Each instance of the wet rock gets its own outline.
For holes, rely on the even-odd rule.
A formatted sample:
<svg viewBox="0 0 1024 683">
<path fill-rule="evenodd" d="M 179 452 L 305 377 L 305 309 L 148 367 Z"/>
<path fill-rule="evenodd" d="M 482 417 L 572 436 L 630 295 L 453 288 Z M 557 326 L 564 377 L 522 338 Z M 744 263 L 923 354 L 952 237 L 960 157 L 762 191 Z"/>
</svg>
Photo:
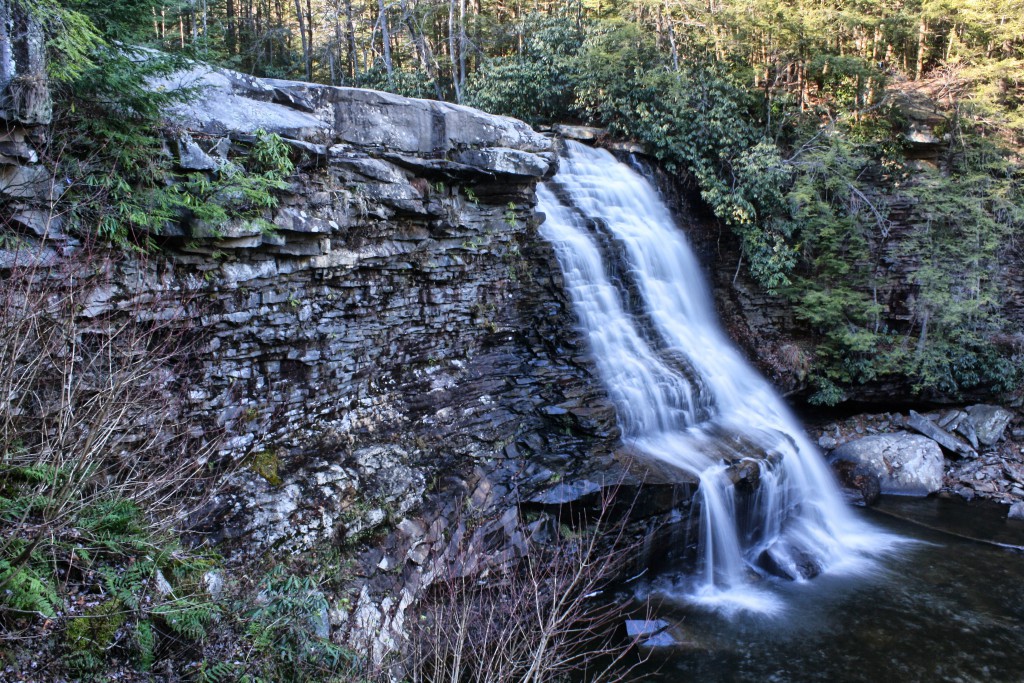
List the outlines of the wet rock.
<svg viewBox="0 0 1024 683">
<path fill-rule="evenodd" d="M 822 449 L 828 451 L 833 449 L 837 447 L 838 441 L 833 437 L 829 435 L 825 434 L 820 437 L 817 442 L 818 446 Z"/>
<path fill-rule="evenodd" d="M 587 126 L 579 126 L 560 124 L 554 126 L 552 130 L 556 134 L 569 139 L 585 142 L 592 142 L 608 135 L 607 129 Z"/>
<path fill-rule="evenodd" d="M 1024 502 L 1016 502 L 1010 506 L 1008 513 L 1008 519 L 1024 520 Z"/>
<path fill-rule="evenodd" d="M 871 474 L 878 478 L 881 493 L 924 496 L 939 490 L 943 482 L 943 455 L 935 441 L 926 437 L 904 432 L 870 435 L 845 443 L 830 454 L 829 460 L 835 468 L 836 463 L 845 462 L 855 465 L 853 471 L 863 472 L 862 477 Z"/>
<path fill-rule="evenodd" d="M 820 562 L 811 555 L 800 549 L 789 546 L 781 542 L 777 542 L 761 553 L 757 560 L 757 566 L 771 575 L 788 580 L 810 579 L 819 575 L 822 570 Z"/>
<path fill-rule="evenodd" d="M 868 466 L 864 464 L 843 460 L 838 460 L 832 463 L 832 468 L 845 492 L 850 494 L 847 500 L 855 505 L 870 506 L 876 502 L 881 492 L 881 484 L 879 476 Z"/>
<path fill-rule="evenodd" d="M 977 452 L 967 444 L 943 429 L 926 417 L 911 409 L 907 422 L 908 426 L 923 435 L 931 439 L 947 450 L 965 457 L 977 457 Z"/>
<path fill-rule="evenodd" d="M 741 491 L 750 492 L 756 491 L 760 481 L 761 470 L 760 463 L 756 460 L 749 458 L 744 458 L 729 467 L 726 473 L 730 480 L 737 489 Z"/>
<path fill-rule="evenodd" d="M 968 407 L 967 412 L 979 442 L 987 446 L 993 446 L 1001 439 L 1014 414 L 1007 410 L 998 406 L 980 404 Z"/>
</svg>

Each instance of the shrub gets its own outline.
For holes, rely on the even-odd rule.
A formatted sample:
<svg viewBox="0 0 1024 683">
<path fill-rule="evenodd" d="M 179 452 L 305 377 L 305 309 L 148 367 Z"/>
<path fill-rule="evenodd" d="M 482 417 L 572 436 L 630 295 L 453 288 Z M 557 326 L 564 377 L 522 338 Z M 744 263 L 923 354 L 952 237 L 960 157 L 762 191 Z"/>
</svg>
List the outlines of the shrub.
<svg viewBox="0 0 1024 683">
<path fill-rule="evenodd" d="M 170 638 L 198 639 L 216 611 L 200 587 L 198 576 L 212 565 L 212 559 L 182 550 L 174 526 L 205 501 L 200 484 L 205 475 L 204 462 L 216 444 L 216 433 L 196 436 L 180 402 L 187 385 L 187 298 L 144 299 L 115 287 L 118 255 L 81 246 L 69 255 L 58 256 L 45 245 L 14 242 L 18 247 L 4 253 L 8 265 L 0 281 L 0 396 L 0 509 L 0 630 L 31 637 L 51 634 L 39 625 L 56 620 L 53 637 L 62 642 L 67 666 L 79 675 L 102 668 L 113 653 L 126 654 L 143 669 L 153 662 L 157 631 Z"/>
</svg>

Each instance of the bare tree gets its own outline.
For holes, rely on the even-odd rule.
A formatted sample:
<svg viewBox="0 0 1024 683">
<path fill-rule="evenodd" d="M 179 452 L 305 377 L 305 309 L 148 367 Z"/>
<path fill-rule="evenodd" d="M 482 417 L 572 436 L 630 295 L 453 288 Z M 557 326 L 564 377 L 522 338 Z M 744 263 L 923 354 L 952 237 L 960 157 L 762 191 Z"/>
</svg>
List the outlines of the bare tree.
<svg viewBox="0 0 1024 683">
<path fill-rule="evenodd" d="M 156 527 L 171 528 L 206 500 L 196 492 L 217 439 L 187 421 L 187 342 L 189 296 L 161 299 L 116 274 L 118 257 L 107 251 L 78 247 L 69 257 L 47 244 L 28 241 L 8 231 L 2 231 L 3 262 L 0 268 L 0 487 L 16 482 L 35 503 L 0 520 L 6 528 L 0 540 L 0 558 L 8 558 L 7 581 L 40 545 L 75 538 L 75 523 L 83 509 L 112 496 L 138 504 Z M 141 278 L 146 269 L 143 256 L 133 255 L 133 271 Z M 25 548 L 13 558 L 13 547 Z"/>
<path fill-rule="evenodd" d="M 425 617 L 415 628 L 408 670 L 414 683 L 541 683 L 583 674 L 588 681 L 624 681 L 643 659 L 632 654 L 637 643 L 620 633 L 624 616 L 636 606 L 608 596 L 608 585 L 620 575 L 632 548 L 625 543 L 624 524 L 610 525 L 611 499 L 603 500 L 598 520 L 578 532 L 564 527 L 545 542 L 530 541 L 523 557 L 486 567 L 481 571 L 465 572 L 466 567 L 476 565 L 471 542 L 459 547 L 452 575 L 436 583 L 424 609 Z M 527 539 L 532 531 L 520 525 L 517 532 Z"/>
</svg>

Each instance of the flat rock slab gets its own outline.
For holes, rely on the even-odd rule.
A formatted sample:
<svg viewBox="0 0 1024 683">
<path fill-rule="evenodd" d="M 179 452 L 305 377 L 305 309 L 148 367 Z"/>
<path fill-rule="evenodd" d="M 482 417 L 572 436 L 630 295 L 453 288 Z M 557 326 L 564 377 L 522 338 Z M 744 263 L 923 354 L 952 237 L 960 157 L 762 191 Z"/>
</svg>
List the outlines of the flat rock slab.
<svg viewBox="0 0 1024 683">
<path fill-rule="evenodd" d="M 926 417 L 911 409 L 907 422 L 908 426 L 937 443 L 940 447 L 964 457 L 977 457 L 977 452 L 969 445 L 943 429 Z"/>
<path fill-rule="evenodd" d="M 628 637 L 649 637 L 661 632 L 669 627 L 669 623 L 661 619 L 656 619 L 652 620 L 626 620 L 625 625 Z"/>
<path fill-rule="evenodd" d="M 547 175 L 557 164 L 551 141 L 522 121 L 444 102 L 410 98 L 380 91 L 271 79 L 261 79 L 225 69 L 201 64 L 149 83 L 153 89 L 170 90 L 185 87 L 197 90 L 197 98 L 168 109 L 167 118 L 193 132 L 212 136 L 251 135 L 258 130 L 279 134 L 294 143 L 309 143 L 318 154 L 324 151 L 321 145 L 345 145 L 432 162 L 445 171 L 449 165 L 499 176 L 535 178 Z M 187 148 L 179 154 L 185 167 L 207 166 L 203 150 Z"/>
<path fill-rule="evenodd" d="M 967 408 L 967 414 L 977 436 L 977 440 L 982 444 L 989 446 L 995 445 L 999 440 L 1015 414 L 999 406 L 979 404 Z"/>
<path fill-rule="evenodd" d="M 871 472 L 878 477 L 881 493 L 886 494 L 924 496 L 937 491 L 943 486 L 944 460 L 942 452 L 937 443 L 930 438 L 902 431 L 889 434 L 871 435 L 845 443 L 834 450 L 830 455 L 830 462 L 851 462 Z"/>
<path fill-rule="evenodd" d="M 188 102 L 175 105 L 167 112 L 170 118 L 195 132 L 212 135 L 225 135 L 231 133 L 251 134 L 260 129 L 287 137 L 305 139 L 314 138 L 326 131 L 328 124 L 314 115 L 271 101 L 273 90 L 258 79 L 205 65 L 198 65 L 190 69 L 151 81 L 151 87 L 158 89 L 196 88 L 198 96 Z"/>
</svg>

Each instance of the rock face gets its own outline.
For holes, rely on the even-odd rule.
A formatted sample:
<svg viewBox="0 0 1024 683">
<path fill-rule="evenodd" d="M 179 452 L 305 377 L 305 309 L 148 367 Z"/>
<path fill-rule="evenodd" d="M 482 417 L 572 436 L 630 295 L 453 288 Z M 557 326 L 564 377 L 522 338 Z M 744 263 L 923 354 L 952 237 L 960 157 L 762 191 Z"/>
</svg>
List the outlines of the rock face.
<svg viewBox="0 0 1024 683">
<path fill-rule="evenodd" d="M 220 456 L 243 464 L 231 493 L 220 498 L 207 520 L 211 534 L 259 549 L 272 546 L 301 549 L 326 539 L 358 538 L 422 508 L 430 480 L 436 489 L 489 487 L 479 502 L 488 509 L 517 498 L 519 486 L 539 487 L 566 468 L 567 454 L 610 452 L 617 434 L 612 409 L 591 377 L 551 252 L 535 235 L 534 185 L 555 163 L 550 142 L 520 122 L 461 107 L 364 90 L 255 79 L 230 72 L 197 67 L 160 85 L 201 85 L 203 97 L 170 113 L 184 132 L 171 141 L 181 169 L 200 170 L 217 163 L 260 130 L 279 134 L 290 147 L 300 169 L 291 190 L 267 216 L 275 229 L 270 233 L 239 224 L 213 226 L 186 220 L 165 242 L 166 262 L 149 265 L 133 275 L 155 291 L 161 280 L 202 294 L 200 335 L 206 346 L 196 359 L 201 372 L 191 397 L 196 414 L 225 433 Z M 111 307 L 130 292 L 118 290 L 104 300 Z"/>
<path fill-rule="evenodd" d="M 297 169 L 289 187 L 263 216 L 272 231 L 238 220 L 215 226 L 188 215 L 155 236 L 162 249 L 151 257 L 114 252 L 103 264 L 111 273 L 108 285 L 85 296 L 81 316 L 144 315 L 179 323 L 187 354 L 173 385 L 183 386 L 182 409 L 216 451 L 203 457 L 234 473 L 197 517 L 195 528 L 233 557 L 299 551 L 323 544 L 346 546 L 361 557 L 357 597 L 328 613 L 337 637 L 383 658 L 401 641 L 406 613 L 435 578 L 453 570 L 468 573 L 515 557 L 542 528 L 522 530 L 520 504 L 553 516 L 566 506 L 586 506 L 632 476 L 623 462 L 615 418 L 576 327 L 553 251 L 536 233 L 535 184 L 557 164 L 549 140 L 517 121 L 457 106 L 362 90 L 258 79 L 198 66 L 153 86 L 200 85 L 202 99 L 173 109 L 166 147 L 182 173 L 209 173 L 245 154 L 262 130 L 281 136 Z M 687 510 L 695 488 L 692 481 L 666 481 L 631 512 L 655 527 L 659 515 L 698 519 Z M 38 249 L 51 262 L 76 250 L 73 239 L 58 250 Z M 29 217 L 35 195 L 18 198 L 20 211 Z M 20 157 L 9 166 L 20 174 L 33 167 Z M 672 547 L 693 547 L 684 529 Z M 28 225 L 27 236 L 44 237 Z"/>
<path fill-rule="evenodd" d="M 872 435 L 850 441 L 833 450 L 828 458 L 834 467 L 839 463 L 851 463 L 878 477 L 881 493 L 922 496 L 938 491 L 943 485 L 943 457 L 939 446 L 931 439 L 906 432 Z"/>
</svg>

